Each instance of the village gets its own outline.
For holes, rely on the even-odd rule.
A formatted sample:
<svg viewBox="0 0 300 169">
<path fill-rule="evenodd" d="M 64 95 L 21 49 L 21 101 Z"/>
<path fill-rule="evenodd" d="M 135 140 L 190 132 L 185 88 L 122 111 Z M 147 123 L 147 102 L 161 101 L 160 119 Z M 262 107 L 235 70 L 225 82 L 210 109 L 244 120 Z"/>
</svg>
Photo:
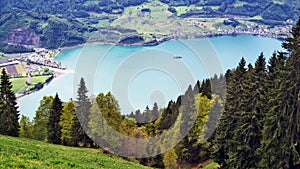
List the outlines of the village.
<svg viewBox="0 0 300 169">
<path fill-rule="evenodd" d="M 18 98 L 28 94 L 41 89 L 46 85 L 57 75 L 62 74 L 53 70 L 64 70 L 67 68 L 59 62 L 54 60 L 59 51 L 57 50 L 49 50 L 37 48 L 35 52 L 29 53 L 19 54 L 13 57 L 5 58 L 3 54 L 0 61 L 0 69 L 4 68 L 8 73 L 13 86 L 13 90 Z"/>
</svg>

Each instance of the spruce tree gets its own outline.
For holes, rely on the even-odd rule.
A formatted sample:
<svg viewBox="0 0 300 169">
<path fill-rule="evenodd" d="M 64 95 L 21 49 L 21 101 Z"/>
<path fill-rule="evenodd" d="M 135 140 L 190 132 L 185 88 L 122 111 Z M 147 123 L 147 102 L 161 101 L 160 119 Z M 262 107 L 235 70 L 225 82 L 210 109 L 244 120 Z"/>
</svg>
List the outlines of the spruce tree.
<svg viewBox="0 0 300 169">
<path fill-rule="evenodd" d="M 247 77 L 245 79 L 243 104 L 242 106 L 246 109 L 239 111 L 239 121 L 233 137 L 230 142 L 236 143 L 231 146 L 235 146 L 235 150 L 231 155 L 232 157 L 229 164 L 230 168 L 257 168 L 257 164 L 259 159 L 256 153 L 256 150 L 260 145 L 261 134 L 262 126 L 261 122 L 265 112 L 266 102 L 266 88 L 265 84 L 266 74 L 266 65 L 264 57 L 262 53 L 258 58 L 253 69 L 251 65 L 249 65 L 247 73 Z"/>
<path fill-rule="evenodd" d="M 282 53 L 278 55 L 280 56 L 275 55 L 270 59 L 268 69 L 267 86 L 268 84 L 268 109 L 263 121 L 264 127 L 262 133 L 261 145 L 257 152 L 260 156 L 260 160 L 259 165 L 260 168 L 289 168 L 288 164 L 289 162 L 289 151 L 290 144 L 288 140 L 289 137 L 287 132 L 288 124 L 287 108 L 289 105 L 288 99 L 289 95 L 286 91 L 287 84 L 289 83 L 285 80 L 289 75 L 286 65 L 286 61 Z"/>
<path fill-rule="evenodd" d="M 222 168 L 231 168 L 230 162 L 237 159 L 233 158 L 239 158 L 233 155 L 236 150 L 236 143 L 234 140 L 230 140 L 235 136 L 235 131 L 239 124 L 239 120 L 240 112 L 244 111 L 245 107 L 243 103 L 244 97 L 245 83 L 246 73 L 247 73 L 245 68 L 246 62 L 244 58 L 242 58 L 238 66 L 231 75 L 230 80 L 227 86 L 227 90 L 225 108 L 223 113 L 219 124 L 216 131 L 216 138 L 214 142 L 213 150 L 213 154 L 214 160 L 222 166 Z"/>
<path fill-rule="evenodd" d="M 283 48 L 287 49 L 289 52 L 293 52 L 297 50 L 299 50 L 300 38 L 299 40 L 300 34 L 300 16 L 298 20 L 298 21 L 295 27 L 293 27 L 291 32 L 290 32 L 292 36 L 287 38 L 285 42 L 282 44 Z"/>
<path fill-rule="evenodd" d="M 1 75 L 0 102 L 0 134 L 8 135 L 11 136 L 15 136 L 15 137 L 19 135 L 19 128 L 20 128 L 18 120 L 19 120 L 19 113 L 16 101 L 16 97 L 13 91 L 12 90 L 12 85 L 10 81 L 7 73 L 5 69 L 2 69 Z"/>
<path fill-rule="evenodd" d="M 184 95 L 182 99 L 181 100 L 182 114 L 183 112 L 182 120 L 182 124 L 180 127 L 180 133 L 183 135 L 187 133 L 188 133 L 188 129 L 192 127 L 194 122 L 196 118 L 197 112 L 196 114 L 195 99 L 195 94 L 193 90 L 191 85 L 190 85 Z"/>
<path fill-rule="evenodd" d="M 287 68 L 291 76 L 286 76 L 285 80 L 287 84 L 286 91 L 289 94 L 287 100 L 289 105 L 287 108 L 287 113 L 289 124 L 286 130 L 288 131 L 290 147 L 289 162 L 288 164 L 290 168 L 300 168 L 300 112 L 299 102 L 300 92 L 300 36 L 300 17 L 298 22 L 294 28 L 293 28 L 291 33 L 292 37 L 287 39 L 287 48 L 290 52 L 290 56 L 287 61 Z"/>
<path fill-rule="evenodd" d="M 300 124 L 299 98 L 300 82 L 300 46 L 299 48 L 300 40 L 300 18 L 296 26 L 292 30 L 291 35 L 283 45 L 289 52 L 290 57 L 285 62 L 285 58 L 281 52 L 278 58 L 274 56 L 271 58 L 268 77 L 270 89 L 269 90 L 269 106 L 268 113 L 264 120 L 263 137 L 261 143 L 261 147 L 258 151 L 262 157 L 260 163 L 259 162 L 261 168 L 299 168 L 300 166 Z"/>
<path fill-rule="evenodd" d="M 158 129 L 161 130 L 166 130 L 170 128 L 175 122 L 179 114 L 179 108 L 174 101 L 170 101 L 167 108 L 164 110 L 161 116 L 161 118 L 158 124 Z"/>
<path fill-rule="evenodd" d="M 147 105 L 146 108 L 143 114 L 144 118 L 143 119 L 143 123 L 148 123 L 152 121 L 151 118 L 152 120 L 151 111 Z"/>
<path fill-rule="evenodd" d="M 158 105 L 157 103 L 154 103 L 151 114 L 152 114 L 152 121 L 154 121 L 159 118 L 160 114 L 159 110 Z"/>
<path fill-rule="evenodd" d="M 48 124 L 48 135 L 47 139 L 49 143 L 58 144 L 62 143 L 61 142 L 61 131 L 60 120 L 63 106 L 61 101 L 59 98 L 58 94 L 56 94 L 54 98 L 50 112 L 50 114 Z"/>
<path fill-rule="evenodd" d="M 75 123 L 73 127 L 73 130 L 79 134 L 77 137 L 78 139 L 79 140 L 83 142 L 84 146 L 87 146 L 87 143 L 90 143 L 92 146 L 92 141 L 88 136 L 85 131 L 85 130 L 89 130 L 88 124 L 89 122 L 90 110 L 92 106 L 91 102 L 88 96 L 87 97 L 88 91 L 85 82 L 83 78 L 81 78 L 80 81 L 79 87 L 77 92 L 76 111 L 77 119 L 79 119 L 80 120 L 75 120 Z"/>
</svg>

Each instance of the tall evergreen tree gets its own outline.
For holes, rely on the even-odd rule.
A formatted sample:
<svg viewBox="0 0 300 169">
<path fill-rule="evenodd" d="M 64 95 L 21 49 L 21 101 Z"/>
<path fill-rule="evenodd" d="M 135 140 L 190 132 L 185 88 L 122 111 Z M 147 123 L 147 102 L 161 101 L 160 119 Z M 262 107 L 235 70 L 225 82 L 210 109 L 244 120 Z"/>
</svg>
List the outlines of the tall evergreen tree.
<svg viewBox="0 0 300 169">
<path fill-rule="evenodd" d="M 157 103 L 154 103 L 151 114 L 152 114 L 152 121 L 154 121 L 159 118 L 160 114 L 159 110 L 158 105 Z"/>
<path fill-rule="evenodd" d="M 92 146 L 92 141 L 88 136 L 85 131 L 85 130 L 89 130 L 88 126 L 90 113 L 90 110 L 92 106 L 91 102 L 88 96 L 87 97 L 88 91 L 85 82 L 83 78 L 81 78 L 80 81 L 79 87 L 77 93 L 76 109 L 77 119 L 79 119 L 80 120 L 75 120 L 75 125 L 74 123 L 73 130 L 78 132 L 79 134 L 77 138 L 81 141 L 83 142 L 84 146 L 87 146 L 87 143 L 90 143 Z"/>
<path fill-rule="evenodd" d="M 48 122 L 48 126 L 47 131 L 48 129 L 48 135 L 47 139 L 49 143 L 58 144 L 62 143 L 61 142 L 61 131 L 60 120 L 63 106 L 61 101 L 59 98 L 58 94 L 56 94 L 54 98 L 50 112 L 49 120 Z"/>
<path fill-rule="evenodd" d="M 288 98 L 287 99 L 288 103 L 288 107 L 286 109 L 287 114 L 289 123 L 286 129 L 288 132 L 287 134 L 289 137 L 288 141 L 290 145 L 290 152 L 288 156 L 289 158 L 288 164 L 289 168 L 300 168 L 300 112 L 299 102 L 300 90 L 300 17 L 298 22 L 294 28 L 293 28 L 291 33 L 292 37 L 287 39 L 287 46 L 283 46 L 290 51 L 290 56 L 287 61 L 287 68 L 290 74 L 285 80 L 287 85 L 285 89 L 288 94 Z"/>
<path fill-rule="evenodd" d="M 194 120 L 195 120 L 197 115 L 196 111 L 195 100 L 195 94 L 193 90 L 191 85 L 190 85 L 184 95 L 182 99 L 181 100 L 182 114 L 183 112 L 182 120 L 182 124 L 180 127 L 180 131 L 183 135 L 184 134 L 188 133 L 188 129 L 192 127 L 193 125 Z"/>
<path fill-rule="evenodd" d="M 231 158 L 239 158 L 233 156 L 236 147 L 234 145 L 237 143 L 230 139 L 233 138 L 235 134 L 235 130 L 238 126 L 239 122 L 239 118 L 240 112 L 245 110 L 245 107 L 243 103 L 245 86 L 246 70 L 245 68 L 246 62 L 244 58 L 242 58 L 238 66 L 231 75 L 230 80 L 227 86 L 227 90 L 225 108 L 224 113 L 223 113 L 219 124 L 217 128 L 216 135 L 216 139 L 214 142 L 213 152 L 214 160 L 222 166 L 222 168 L 230 168 L 230 164 Z"/>
<path fill-rule="evenodd" d="M 290 32 L 292 36 L 287 38 L 286 40 L 287 41 L 283 43 L 282 46 L 290 52 L 293 52 L 297 50 L 299 51 L 299 47 L 300 41 L 299 36 L 300 38 L 300 16 L 298 20 L 298 21 L 295 27 L 292 28 L 291 32 Z"/>
<path fill-rule="evenodd" d="M 180 161 L 189 162 L 194 160 L 193 156 L 195 151 L 193 151 L 193 144 L 189 139 L 188 134 L 190 130 L 188 129 L 192 129 L 197 118 L 197 111 L 195 101 L 195 94 L 196 94 L 190 85 L 184 95 L 182 96 L 181 101 L 181 110 L 183 110 L 179 113 L 182 114 L 181 122 L 180 127 L 180 135 L 182 136 L 186 135 L 182 141 L 180 143 L 180 147 L 178 153 L 179 159 Z"/>
<path fill-rule="evenodd" d="M 299 77 L 300 73 L 300 46 L 299 48 L 300 40 L 300 17 L 298 22 L 292 30 L 291 35 L 282 46 L 289 51 L 290 56 L 286 61 L 283 53 L 279 53 L 278 57 L 274 54 L 270 61 L 268 80 L 268 85 L 269 87 L 268 92 L 269 106 L 267 114 L 264 120 L 264 127 L 262 132 L 263 136 L 260 149 L 258 149 L 258 153 L 261 154 L 261 160 L 259 164 L 261 168 L 300 168 L 300 127 L 299 101 L 300 79 Z"/>
<path fill-rule="evenodd" d="M 2 69 L 1 75 L 0 102 L 0 134 L 2 134 L 12 136 L 18 136 L 19 134 L 19 128 L 20 128 L 18 120 L 19 120 L 19 113 L 16 101 L 16 97 L 13 91 L 12 90 L 12 85 L 10 81 L 7 73 L 5 69 Z"/>
<path fill-rule="evenodd" d="M 257 154 L 260 154 L 261 158 L 259 165 L 260 168 L 289 168 L 288 164 L 289 160 L 290 142 L 288 140 L 289 136 L 287 130 L 289 121 L 288 120 L 287 112 L 287 108 L 289 104 L 288 100 L 289 96 L 288 92 L 286 92 L 286 88 L 289 82 L 284 80 L 289 74 L 286 65 L 286 61 L 282 53 L 278 55 L 280 56 L 275 55 L 270 59 L 268 69 L 267 86 L 268 84 L 268 109 L 263 121 L 264 127 L 262 131 L 261 147 L 257 150 Z"/>
<path fill-rule="evenodd" d="M 230 156 L 228 161 L 230 161 L 229 166 L 231 168 L 257 168 L 257 164 L 259 160 L 256 151 L 260 144 L 262 125 L 262 119 L 264 115 L 265 111 L 266 103 L 266 89 L 265 85 L 266 73 L 266 65 L 264 57 L 262 53 L 258 58 L 253 69 L 251 65 L 248 66 L 247 76 L 245 80 L 244 91 L 243 106 L 246 109 L 239 111 L 239 121 L 233 137 L 231 140 L 234 144 L 231 145 L 235 147 L 235 151 L 231 152 Z"/>
<path fill-rule="evenodd" d="M 179 114 L 179 108 L 174 101 L 170 101 L 167 108 L 164 110 L 161 116 L 161 118 L 158 124 L 158 129 L 161 130 L 166 130 L 170 128 L 175 122 Z"/>
<path fill-rule="evenodd" d="M 147 105 L 146 108 L 143 114 L 144 119 L 143 117 L 143 123 L 147 123 L 151 122 L 152 116 L 151 115 L 151 111 Z"/>
</svg>

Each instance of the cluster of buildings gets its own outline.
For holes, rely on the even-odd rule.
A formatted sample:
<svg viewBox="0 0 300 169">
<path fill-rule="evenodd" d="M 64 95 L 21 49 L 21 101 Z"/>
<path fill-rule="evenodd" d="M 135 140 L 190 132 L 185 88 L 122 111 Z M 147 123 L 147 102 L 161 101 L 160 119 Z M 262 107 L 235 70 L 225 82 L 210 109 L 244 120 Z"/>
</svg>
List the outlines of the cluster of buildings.
<svg viewBox="0 0 300 169">
<path fill-rule="evenodd" d="M 276 38 L 286 38 L 289 34 L 290 29 L 291 31 L 292 26 L 276 26 L 273 28 L 268 28 L 265 26 L 252 24 L 250 25 L 240 25 L 234 28 L 228 29 L 226 29 L 218 28 L 218 32 L 223 35 L 230 34 L 251 34 L 264 36 Z"/>
<path fill-rule="evenodd" d="M 33 64 L 44 66 L 55 68 L 62 69 L 66 69 L 66 67 L 62 66 L 60 62 L 54 60 L 54 57 L 52 56 L 47 52 L 43 51 L 43 52 L 32 53 L 20 56 L 18 59 L 18 60 Z"/>
</svg>

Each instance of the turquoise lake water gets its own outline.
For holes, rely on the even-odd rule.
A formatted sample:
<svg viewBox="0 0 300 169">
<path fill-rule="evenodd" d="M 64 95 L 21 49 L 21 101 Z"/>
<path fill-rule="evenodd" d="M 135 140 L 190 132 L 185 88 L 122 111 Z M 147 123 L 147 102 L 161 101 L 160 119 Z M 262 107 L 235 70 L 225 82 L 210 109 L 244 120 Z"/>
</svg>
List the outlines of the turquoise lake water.
<svg viewBox="0 0 300 169">
<path fill-rule="evenodd" d="M 84 77 L 90 91 L 89 95 L 96 95 L 100 92 L 106 92 L 111 91 L 118 100 L 123 114 L 127 114 L 134 110 L 139 109 L 143 111 L 148 104 L 151 108 L 154 102 L 158 103 L 160 107 L 165 107 L 169 100 L 175 99 L 186 90 L 189 84 L 195 85 L 196 80 L 206 78 L 216 74 L 223 73 L 228 69 L 235 67 L 243 56 L 248 63 L 254 64 L 258 55 L 263 52 L 266 58 L 270 58 L 273 52 L 277 50 L 282 50 L 281 45 L 282 42 L 276 39 L 247 35 L 241 35 L 239 36 L 228 36 L 216 37 L 205 39 L 183 40 L 171 40 L 163 43 L 157 46 L 149 47 L 128 47 L 105 45 L 99 45 L 80 47 L 66 50 L 60 53 L 56 59 L 61 62 L 74 72 L 62 75 L 55 79 L 41 90 L 30 95 L 24 97 L 19 100 L 19 111 L 23 114 L 33 118 L 40 101 L 46 95 L 55 95 L 57 92 L 63 101 L 67 101 L 71 98 L 76 98 L 77 85 L 80 77 Z"/>
</svg>

